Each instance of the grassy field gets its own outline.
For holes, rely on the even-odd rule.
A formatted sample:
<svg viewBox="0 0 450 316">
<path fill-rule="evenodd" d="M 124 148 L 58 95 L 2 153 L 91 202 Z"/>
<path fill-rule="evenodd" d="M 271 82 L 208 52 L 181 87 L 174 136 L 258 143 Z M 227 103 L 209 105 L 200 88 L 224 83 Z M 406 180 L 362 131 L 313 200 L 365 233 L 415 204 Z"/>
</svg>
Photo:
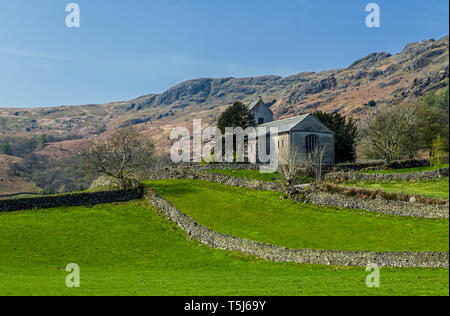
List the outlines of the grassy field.
<svg viewBox="0 0 450 316">
<path fill-rule="evenodd" d="M 378 189 L 390 192 L 402 193 L 411 194 L 417 194 L 437 198 L 445 199 L 449 199 L 449 177 L 444 177 L 446 178 L 441 178 L 424 181 L 392 181 L 388 182 L 374 181 L 348 181 L 343 184 L 344 186 L 361 188 Z"/>
<path fill-rule="evenodd" d="M 288 200 L 280 199 L 280 194 L 274 192 L 260 191 L 225 186 L 215 183 L 192 180 L 170 180 L 149 182 L 154 189 L 172 202 L 181 210 L 192 217 L 201 224 L 211 229 L 238 237 L 293 248 L 303 248 L 366 251 L 449 251 L 449 221 L 441 219 L 424 219 L 383 215 L 365 211 L 357 211 L 303 204 Z"/>
<path fill-rule="evenodd" d="M 238 170 L 222 169 L 217 170 L 204 170 L 207 172 L 214 173 L 241 178 L 264 181 L 269 182 L 273 182 L 281 180 L 282 176 L 279 172 L 271 173 L 262 173 L 258 170 Z M 299 184 L 302 183 L 310 183 L 311 179 L 303 176 L 299 176 L 298 179 Z"/>
<path fill-rule="evenodd" d="M 449 164 L 443 164 L 445 165 L 437 166 L 419 167 L 415 168 L 397 169 L 378 170 L 374 171 L 365 171 L 360 173 L 367 174 L 375 174 L 379 173 L 383 174 L 390 173 L 413 173 L 420 172 L 431 171 L 443 168 L 449 168 Z"/>
<path fill-rule="evenodd" d="M 89 208 L 78 207 L 0 214 L 0 295 L 442 295 L 449 296 L 449 272 L 443 269 L 381 269 L 381 287 L 369 289 L 364 283 L 368 273 L 362 268 L 342 268 L 267 262 L 238 254 L 208 248 L 197 243 L 187 241 L 187 236 L 171 223 L 153 211 L 144 200 L 129 203 L 101 205 Z M 65 286 L 65 279 L 68 274 L 64 269 L 68 263 L 76 263 L 80 266 L 81 287 L 70 289 Z"/>
</svg>

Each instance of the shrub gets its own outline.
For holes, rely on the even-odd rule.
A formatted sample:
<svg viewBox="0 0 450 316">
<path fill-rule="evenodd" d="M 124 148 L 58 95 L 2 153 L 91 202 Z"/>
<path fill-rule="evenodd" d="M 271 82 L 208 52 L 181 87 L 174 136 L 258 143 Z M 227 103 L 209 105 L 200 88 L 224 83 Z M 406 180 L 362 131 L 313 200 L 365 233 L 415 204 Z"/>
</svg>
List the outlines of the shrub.
<svg viewBox="0 0 450 316">
<path fill-rule="evenodd" d="M 0 144 L 0 154 L 9 155 L 11 154 L 11 145 L 7 142 Z"/>
</svg>

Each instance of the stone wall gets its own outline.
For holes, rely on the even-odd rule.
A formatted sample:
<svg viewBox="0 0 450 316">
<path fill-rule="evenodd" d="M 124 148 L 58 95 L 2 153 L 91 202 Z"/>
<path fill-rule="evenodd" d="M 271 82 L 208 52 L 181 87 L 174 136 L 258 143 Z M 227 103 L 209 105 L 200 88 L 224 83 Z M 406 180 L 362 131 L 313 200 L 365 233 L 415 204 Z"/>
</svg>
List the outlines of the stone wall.
<svg viewBox="0 0 450 316">
<path fill-rule="evenodd" d="M 343 208 L 359 210 L 366 210 L 386 214 L 400 216 L 407 216 L 427 218 L 449 218 L 449 207 L 448 203 L 444 205 L 433 205 L 421 203 L 415 203 L 400 201 L 377 199 L 365 199 L 354 197 L 350 197 L 340 194 L 322 192 L 317 190 L 312 192 L 304 192 L 300 193 L 300 200 L 306 203 L 310 203 L 318 205 L 342 207 Z"/>
<path fill-rule="evenodd" d="M 95 205 L 100 204 L 118 202 L 124 202 L 142 198 L 143 194 L 143 188 L 140 187 L 132 190 L 120 191 L 114 191 L 96 192 L 88 193 L 70 194 L 51 196 L 44 196 L 29 198 L 23 198 L 4 200 L 0 200 L 0 212 L 9 212 L 21 210 L 36 209 L 42 209 L 58 207 L 81 206 Z"/>
<path fill-rule="evenodd" d="M 0 199 L 5 199 L 14 197 L 22 195 L 26 195 L 35 196 L 39 195 L 39 193 L 33 192 L 19 192 L 21 193 L 17 193 L 2 195 L 0 195 Z"/>
<path fill-rule="evenodd" d="M 165 171 L 156 172 L 149 176 L 148 180 L 182 179 L 197 179 L 205 181 L 216 182 L 225 185 L 236 187 L 243 187 L 257 190 L 282 191 L 280 185 L 276 183 L 247 179 L 224 175 L 216 173 L 200 171 L 191 169 L 178 168 L 176 169 L 169 169 Z"/>
<path fill-rule="evenodd" d="M 236 251 L 268 260 L 278 262 L 292 262 L 304 264 L 310 264 L 344 266 L 366 266 L 370 263 L 378 264 L 381 267 L 394 267 L 411 268 L 415 267 L 426 268 L 448 268 L 449 264 L 449 252 L 361 252 L 303 249 L 290 249 L 261 243 L 238 238 L 215 232 L 197 223 L 191 218 L 179 210 L 172 204 L 152 191 L 148 190 L 145 195 L 153 205 L 188 234 L 191 239 L 195 239 L 208 246 L 224 250 L 232 251 Z"/>
<path fill-rule="evenodd" d="M 209 170 L 207 169 L 216 170 L 220 169 L 241 170 L 257 170 L 262 166 L 266 166 L 263 164 L 237 163 L 224 163 L 207 164 L 193 163 L 188 163 L 170 164 L 169 169 L 182 168 L 188 168 L 194 170 Z M 366 170 L 382 170 L 386 167 L 383 161 L 370 161 L 366 162 L 342 163 L 331 165 L 325 165 L 324 167 L 325 171 L 336 171 L 345 172 Z M 409 168 L 426 167 L 430 166 L 430 160 L 405 160 L 393 161 L 390 166 L 391 169 L 402 169 Z"/>
<path fill-rule="evenodd" d="M 258 170 L 262 165 L 258 164 L 242 163 L 227 163 L 222 163 L 209 164 L 191 163 L 182 163 L 174 165 L 168 167 L 168 169 L 187 169 L 200 171 L 207 170 L 220 170 L 224 169 L 235 170 Z"/>
<path fill-rule="evenodd" d="M 325 179 L 328 180 L 339 179 L 343 181 L 350 180 L 357 180 L 368 181 L 372 180 L 377 181 L 397 181 L 420 180 L 426 180 L 449 176 L 449 168 L 444 168 L 436 170 L 423 172 L 409 173 L 378 173 L 370 174 L 350 172 L 335 172 L 329 173 L 325 175 Z"/>
<path fill-rule="evenodd" d="M 335 169 L 339 171 L 360 171 L 365 169 L 376 170 L 381 170 L 386 167 L 385 162 L 383 161 L 366 161 L 368 162 L 345 163 L 336 164 Z M 426 167 L 430 166 L 430 160 L 404 160 L 392 161 L 390 165 L 390 169 L 400 169 L 411 168 Z"/>
<path fill-rule="evenodd" d="M 332 184 L 328 183 L 317 186 L 314 187 L 318 189 L 323 192 L 336 194 L 340 194 L 349 197 L 353 197 L 363 199 L 376 199 L 390 201 L 398 201 L 416 203 L 426 204 L 431 205 L 444 205 L 448 206 L 449 200 L 440 199 L 440 198 L 429 197 L 418 194 L 411 194 L 399 192 L 393 192 L 385 191 L 380 189 L 376 189 L 360 188 L 352 186 L 347 187 L 337 184 Z"/>
</svg>

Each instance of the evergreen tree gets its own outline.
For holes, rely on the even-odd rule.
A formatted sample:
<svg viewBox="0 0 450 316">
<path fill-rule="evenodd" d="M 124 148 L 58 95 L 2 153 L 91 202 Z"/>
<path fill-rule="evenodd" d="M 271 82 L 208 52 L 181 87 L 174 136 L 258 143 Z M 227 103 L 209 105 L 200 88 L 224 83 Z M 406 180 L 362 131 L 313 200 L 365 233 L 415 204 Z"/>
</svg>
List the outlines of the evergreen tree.
<svg viewBox="0 0 450 316">
<path fill-rule="evenodd" d="M 222 113 L 218 120 L 218 128 L 221 130 L 222 134 L 225 134 L 225 129 L 229 127 L 232 128 L 240 127 L 244 129 L 248 127 L 255 127 L 255 120 L 254 116 L 250 111 L 247 106 L 240 102 L 235 102 L 232 106 Z"/>
<path fill-rule="evenodd" d="M 318 119 L 335 133 L 335 158 L 337 163 L 354 161 L 356 158 L 356 140 L 358 132 L 357 127 L 355 123 L 351 118 L 347 121 L 345 117 L 338 113 L 334 114 L 325 113 L 325 112 L 318 111 L 313 114 L 318 118 Z"/>
</svg>

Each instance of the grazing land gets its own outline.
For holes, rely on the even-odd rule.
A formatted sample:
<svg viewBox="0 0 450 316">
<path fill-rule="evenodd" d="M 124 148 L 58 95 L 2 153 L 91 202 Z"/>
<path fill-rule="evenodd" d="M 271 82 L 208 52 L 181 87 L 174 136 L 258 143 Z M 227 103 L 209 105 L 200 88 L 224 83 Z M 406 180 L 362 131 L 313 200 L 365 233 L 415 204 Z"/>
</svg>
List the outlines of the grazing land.
<svg viewBox="0 0 450 316">
<path fill-rule="evenodd" d="M 177 206 L 180 210 L 194 218 L 198 223 L 216 231 L 242 238 L 292 248 L 304 248 L 338 250 L 371 251 L 449 251 L 449 221 L 442 219 L 429 219 L 388 216 L 365 211 L 358 211 L 304 204 L 289 200 L 281 199 L 279 193 L 224 186 L 220 184 L 195 180 L 168 180 L 148 182 L 157 192 Z"/>
<path fill-rule="evenodd" d="M 58 208 L 38 211 L 26 211 L 0 215 L 0 295 L 204 295 L 436 295 L 449 296 L 449 274 L 447 269 L 381 269 L 381 288 L 367 288 L 365 282 L 367 274 L 364 268 L 354 268 L 266 262 L 255 258 L 213 249 L 188 240 L 187 235 L 170 222 L 155 212 L 146 201 L 101 205 L 89 208 L 85 207 Z M 64 268 L 70 263 L 76 263 L 80 266 L 81 288 L 66 288 L 65 280 L 68 274 Z"/>
</svg>

